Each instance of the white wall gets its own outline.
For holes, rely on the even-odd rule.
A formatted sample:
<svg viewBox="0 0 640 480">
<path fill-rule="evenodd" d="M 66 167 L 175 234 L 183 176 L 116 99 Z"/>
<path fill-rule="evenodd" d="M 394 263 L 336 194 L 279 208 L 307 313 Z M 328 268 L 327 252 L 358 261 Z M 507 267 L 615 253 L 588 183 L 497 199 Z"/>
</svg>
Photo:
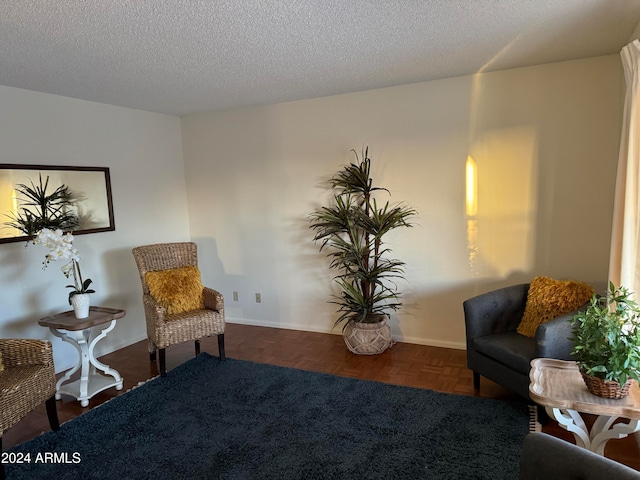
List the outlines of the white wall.
<svg viewBox="0 0 640 480">
<path fill-rule="evenodd" d="M 137 245 L 158 242 L 189 240 L 189 234 L 179 118 L 0 86 L 0 163 L 110 167 L 116 231 L 77 236 L 75 243 L 80 252 L 83 275 L 92 278 L 96 292 L 92 297 L 92 304 L 127 309 L 127 314 L 97 349 L 99 355 L 146 338 L 140 282 L 130 249 Z M 56 370 L 61 371 L 75 364 L 78 355 L 71 346 L 62 342 L 36 323 L 39 318 L 69 309 L 65 285 L 69 283 L 54 262 L 44 272 L 41 267 L 46 248 L 31 245 L 26 249 L 24 243 L 0 244 L 0 337 L 47 338 L 53 340 Z"/>
<path fill-rule="evenodd" d="M 395 256 L 407 262 L 407 281 L 399 284 L 405 295 L 405 307 L 391 321 L 395 339 L 417 343 L 464 347 L 463 299 L 501 286 L 526 281 L 539 274 L 591 282 L 601 288 L 607 277 L 613 193 L 620 129 L 623 79 L 618 55 L 602 57 L 450 79 L 275 105 L 182 117 L 182 133 L 191 236 L 199 245 L 204 283 L 224 292 L 228 321 L 328 332 L 336 316 L 328 300 L 334 289 L 326 260 L 313 243 L 306 216 L 329 198 L 322 183 L 342 165 L 353 160 L 350 149 L 368 145 L 373 160 L 373 180 L 390 189 L 393 201 L 406 201 L 421 213 L 415 228 L 388 236 Z M 472 218 L 465 217 L 465 161 L 469 154 L 477 161 L 479 175 L 479 214 Z M 262 293 L 262 304 L 255 303 L 254 293 Z M 239 291 L 239 302 L 232 301 L 232 291 Z"/>
<path fill-rule="evenodd" d="M 634 30 L 634 31 L 630 37 L 629 40 L 629 42 L 631 42 L 636 39 L 640 39 L 640 23 L 639 23 Z"/>
<path fill-rule="evenodd" d="M 613 193 L 624 83 L 617 55 L 282 104 L 178 118 L 0 86 L 0 163 L 109 166 L 114 200 L 116 231 L 76 237 L 84 273 L 95 281 L 94 304 L 125 308 L 128 313 L 98 350 L 99 355 L 145 338 L 140 286 L 130 249 L 139 244 L 193 239 L 199 243 L 203 280 L 225 293 L 228 321 L 329 332 L 336 314 L 327 300 L 334 289 L 326 261 L 312 242 L 306 216 L 329 198 L 322 183 L 343 164 L 354 160 L 349 151 L 369 144 L 375 180 L 392 191 L 392 200 L 406 201 L 420 212 L 417 226 L 389 237 L 395 256 L 407 262 L 407 281 L 400 284 L 405 294 L 405 308 L 391 319 L 395 338 L 411 342 L 460 347 L 465 342 L 461 303 L 471 295 L 543 274 L 600 283 L 606 282 Z M 67 309 L 67 281 L 55 264 L 42 271 L 43 248 L 14 243 L 0 245 L 0 337 L 51 338 L 58 372 L 74 364 L 77 352 L 37 325 L 38 318 Z M 464 216 L 464 166 L 467 155 L 473 155 L 479 170 L 479 214 L 473 219 Z M 262 303 L 255 304 L 254 293 L 262 293 Z M 239 302 L 232 301 L 232 291 L 240 292 Z"/>
</svg>

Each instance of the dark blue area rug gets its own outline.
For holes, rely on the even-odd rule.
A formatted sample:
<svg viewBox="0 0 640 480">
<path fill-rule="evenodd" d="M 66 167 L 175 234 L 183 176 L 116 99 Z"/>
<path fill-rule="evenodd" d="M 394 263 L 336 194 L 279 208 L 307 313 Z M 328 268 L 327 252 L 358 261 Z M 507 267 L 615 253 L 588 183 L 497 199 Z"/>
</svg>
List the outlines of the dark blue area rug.
<svg viewBox="0 0 640 480">
<path fill-rule="evenodd" d="M 528 431 L 529 417 L 527 404 L 453 395 L 230 359 L 224 362 L 204 353 L 167 373 L 167 377 L 152 380 L 63 425 L 58 432 L 48 432 L 9 451 L 30 454 L 31 463 L 5 466 L 9 479 L 419 479 L 517 479 L 521 445 Z M 46 455 L 56 463 L 39 463 Z"/>
</svg>

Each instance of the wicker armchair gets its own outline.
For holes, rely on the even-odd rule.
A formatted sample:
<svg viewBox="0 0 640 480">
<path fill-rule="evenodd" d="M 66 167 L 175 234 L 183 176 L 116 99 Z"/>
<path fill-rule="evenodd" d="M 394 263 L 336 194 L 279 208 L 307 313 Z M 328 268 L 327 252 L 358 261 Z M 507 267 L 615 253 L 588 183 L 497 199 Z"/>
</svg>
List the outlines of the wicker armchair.
<svg viewBox="0 0 640 480">
<path fill-rule="evenodd" d="M 217 335 L 220 360 L 225 361 L 224 339 L 225 325 L 223 294 L 213 289 L 203 286 L 203 296 L 204 308 L 180 313 L 171 314 L 151 295 L 146 273 L 170 270 L 197 265 L 197 245 L 191 242 L 147 245 L 136 247 L 132 250 L 139 272 L 143 291 L 143 302 L 146 320 L 149 353 L 151 362 L 156 361 L 156 350 L 159 350 L 159 368 L 161 377 L 166 375 L 165 348 L 171 345 L 194 340 L 196 356 L 200 353 L 200 338 Z"/>
<path fill-rule="evenodd" d="M 43 402 L 46 402 L 46 409 L 50 425 L 53 430 L 59 430 L 59 424 L 55 402 L 56 380 L 51 342 L 44 340 L 18 339 L 0 339 L 0 351 L 4 368 L 0 375 L 0 425 L 2 435 Z M 2 445 L 2 439 L 0 435 L 0 450 Z"/>
</svg>

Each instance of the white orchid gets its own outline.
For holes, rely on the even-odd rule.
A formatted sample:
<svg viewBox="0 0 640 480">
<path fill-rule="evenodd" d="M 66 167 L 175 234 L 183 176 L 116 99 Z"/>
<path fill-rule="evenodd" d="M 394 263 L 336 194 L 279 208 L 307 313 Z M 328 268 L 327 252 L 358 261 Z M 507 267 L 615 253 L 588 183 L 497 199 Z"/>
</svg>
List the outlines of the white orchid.
<svg viewBox="0 0 640 480">
<path fill-rule="evenodd" d="M 74 295 L 86 293 L 95 293 L 94 290 L 88 288 L 92 281 L 90 278 L 83 281 L 79 265 L 80 257 L 77 250 L 73 245 L 73 236 L 71 232 L 64 233 L 61 229 L 52 230 L 45 228 L 37 233 L 33 240 L 33 245 L 41 245 L 50 249 L 49 253 L 45 254 L 45 259 L 43 262 L 43 269 L 47 268 L 50 262 L 59 260 L 68 261 L 61 268 L 64 275 L 68 278 L 73 274 L 74 284 L 66 286 L 73 289 L 69 294 L 69 303 Z"/>
<path fill-rule="evenodd" d="M 68 278 L 71 271 L 73 261 L 80 261 L 78 250 L 73 245 L 73 236 L 71 232 L 64 234 L 61 229 L 51 230 L 46 228 L 39 231 L 33 241 L 34 245 L 41 245 L 50 249 L 49 253 L 45 255 L 45 259 L 43 263 L 43 268 L 46 268 L 51 261 L 64 260 L 70 261 L 61 268 Z"/>
</svg>

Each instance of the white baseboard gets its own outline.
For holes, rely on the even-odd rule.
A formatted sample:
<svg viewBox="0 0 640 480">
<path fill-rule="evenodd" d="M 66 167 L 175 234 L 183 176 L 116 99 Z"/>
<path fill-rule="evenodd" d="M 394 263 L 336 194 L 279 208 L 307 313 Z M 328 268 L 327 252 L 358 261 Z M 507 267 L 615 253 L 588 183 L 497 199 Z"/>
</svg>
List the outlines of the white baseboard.
<svg viewBox="0 0 640 480">
<path fill-rule="evenodd" d="M 249 320 L 241 318 L 228 318 L 225 320 L 229 323 L 258 326 L 296 330 L 341 335 L 341 328 L 337 327 L 333 329 L 315 327 L 307 325 L 285 324 L 286 323 L 273 322 L 258 320 Z M 422 345 L 447 348 L 462 350 L 466 350 L 466 344 L 462 342 L 453 342 L 427 338 L 393 336 L 394 341 Z"/>
</svg>

